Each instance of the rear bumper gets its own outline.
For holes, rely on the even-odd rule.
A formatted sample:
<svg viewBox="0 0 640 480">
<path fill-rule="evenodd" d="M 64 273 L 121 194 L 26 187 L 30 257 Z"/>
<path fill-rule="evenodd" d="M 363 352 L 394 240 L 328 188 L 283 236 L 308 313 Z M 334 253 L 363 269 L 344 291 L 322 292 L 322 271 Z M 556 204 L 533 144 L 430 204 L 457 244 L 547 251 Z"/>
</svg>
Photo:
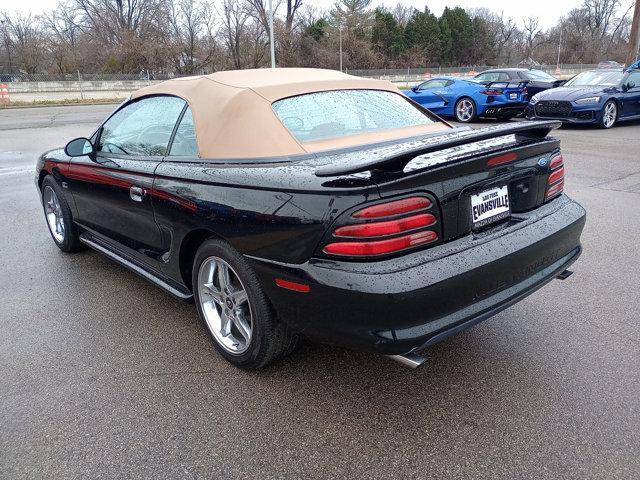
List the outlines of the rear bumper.
<svg viewBox="0 0 640 480">
<path fill-rule="evenodd" d="M 498 119 L 505 118 L 510 118 L 518 115 L 524 112 L 527 103 L 512 103 L 508 104 L 498 105 L 489 104 L 485 106 L 485 110 L 480 116 L 487 118 L 494 118 Z"/>
<path fill-rule="evenodd" d="M 518 214 L 508 226 L 503 225 L 478 235 L 470 235 L 442 245 L 396 259 L 370 263 L 339 262 L 315 259 L 302 265 L 282 265 L 254 258 L 250 259 L 259 276 L 266 291 L 280 318 L 302 334 L 325 342 L 372 350 L 389 355 L 404 354 L 433 343 L 484 320 L 533 292 L 565 270 L 581 254 L 580 235 L 584 226 L 586 214 L 582 207 L 564 195 L 528 214 Z M 275 277 L 309 284 L 311 288 L 308 294 L 286 290 L 275 286 Z"/>
</svg>

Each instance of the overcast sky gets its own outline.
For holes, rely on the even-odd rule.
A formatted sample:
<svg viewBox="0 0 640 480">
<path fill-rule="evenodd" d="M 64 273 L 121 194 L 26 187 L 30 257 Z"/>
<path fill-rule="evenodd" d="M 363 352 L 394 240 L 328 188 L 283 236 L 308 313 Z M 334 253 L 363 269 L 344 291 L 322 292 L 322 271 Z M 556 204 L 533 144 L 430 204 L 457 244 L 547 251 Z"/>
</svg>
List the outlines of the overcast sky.
<svg viewBox="0 0 640 480">
<path fill-rule="evenodd" d="M 452 6 L 459 5 L 466 8 L 486 7 L 498 13 L 504 12 L 505 17 L 512 17 L 518 20 L 531 16 L 539 17 L 543 28 L 547 28 L 553 26 L 559 18 L 581 3 L 581 0 L 462 0 L 433 0 L 421 1 L 399 0 L 404 4 L 422 10 L 426 4 L 436 15 L 440 15 L 446 5 Z M 57 2 L 53 0 L 0 0 L 0 10 L 6 9 L 13 10 L 17 8 L 37 14 L 53 8 Z M 329 10 L 333 4 L 335 0 L 305 0 L 305 4 L 316 6 L 320 9 Z M 373 6 L 384 5 L 392 7 L 398 2 L 394 0 L 373 0 Z"/>
</svg>

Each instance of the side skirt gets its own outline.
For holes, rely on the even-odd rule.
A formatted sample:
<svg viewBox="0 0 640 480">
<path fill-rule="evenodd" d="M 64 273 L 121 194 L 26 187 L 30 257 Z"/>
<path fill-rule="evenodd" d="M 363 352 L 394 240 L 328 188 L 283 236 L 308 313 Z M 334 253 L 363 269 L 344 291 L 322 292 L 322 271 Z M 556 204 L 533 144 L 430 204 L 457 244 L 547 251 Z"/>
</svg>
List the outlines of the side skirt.
<svg viewBox="0 0 640 480">
<path fill-rule="evenodd" d="M 112 249 L 106 243 L 101 241 L 96 237 L 85 231 L 81 234 L 79 238 L 82 243 L 99 252 L 105 255 L 117 263 L 125 267 L 149 281 L 162 288 L 169 293 L 179 299 L 186 301 L 192 300 L 193 294 L 183 287 L 171 284 L 143 267 L 131 259 L 120 253 L 116 252 Z"/>
</svg>

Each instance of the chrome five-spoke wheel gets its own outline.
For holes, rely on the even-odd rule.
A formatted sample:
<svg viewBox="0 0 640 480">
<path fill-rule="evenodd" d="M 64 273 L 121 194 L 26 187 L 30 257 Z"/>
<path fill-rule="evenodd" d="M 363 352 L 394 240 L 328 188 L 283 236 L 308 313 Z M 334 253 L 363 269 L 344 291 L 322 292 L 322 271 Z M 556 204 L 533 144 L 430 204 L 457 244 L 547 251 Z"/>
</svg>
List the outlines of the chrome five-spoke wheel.
<svg viewBox="0 0 640 480">
<path fill-rule="evenodd" d="M 603 115 L 603 124 L 605 128 L 611 128 L 614 124 L 616 120 L 617 116 L 617 107 L 614 102 L 610 102 L 605 105 Z"/>
<path fill-rule="evenodd" d="M 65 238 L 65 225 L 60 202 L 56 193 L 50 186 L 45 186 L 43 193 L 46 219 L 51 233 L 55 240 L 59 243 L 63 243 Z"/>
<path fill-rule="evenodd" d="M 200 305 L 208 328 L 219 345 L 231 354 L 241 354 L 246 351 L 249 346 L 252 336 L 252 311 L 246 290 L 237 274 L 227 262 L 219 257 L 212 256 L 205 259 L 201 264 L 198 274 L 198 287 Z"/>
</svg>

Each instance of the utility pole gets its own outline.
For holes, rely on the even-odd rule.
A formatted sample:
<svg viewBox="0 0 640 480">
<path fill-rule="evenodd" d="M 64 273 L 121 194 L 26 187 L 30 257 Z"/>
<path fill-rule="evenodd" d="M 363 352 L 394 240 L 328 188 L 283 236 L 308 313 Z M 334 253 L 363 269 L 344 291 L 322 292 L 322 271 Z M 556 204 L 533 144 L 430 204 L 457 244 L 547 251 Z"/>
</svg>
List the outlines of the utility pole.
<svg viewBox="0 0 640 480">
<path fill-rule="evenodd" d="M 275 55 L 274 32 L 274 18 L 272 2 L 274 0 L 269 0 L 269 25 L 270 33 L 269 31 L 270 43 L 271 67 L 272 68 L 276 68 Z"/>
<path fill-rule="evenodd" d="M 557 59 L 557 69 L 559 69 L 560 61 L 561 44 L 562 40 L 562 26 L 560 26 L 560 35 L 558 44 Z"/>
<path fill-rule="evenodd" d="M 635 5 L 633 18 L 629 41 L 629 50 L 626 64 L 629 65 L 634 62 L 637 58 L 640 47 L 640 1 L 636 0 Z"/>
<path fill-rule="evenodd" d="M 342 46 L 342 27 L 340 24 L 339 29 L 339 62 L 340 72 L 344 71 L 343 70 L 343 65 Z"/>
</svg>

